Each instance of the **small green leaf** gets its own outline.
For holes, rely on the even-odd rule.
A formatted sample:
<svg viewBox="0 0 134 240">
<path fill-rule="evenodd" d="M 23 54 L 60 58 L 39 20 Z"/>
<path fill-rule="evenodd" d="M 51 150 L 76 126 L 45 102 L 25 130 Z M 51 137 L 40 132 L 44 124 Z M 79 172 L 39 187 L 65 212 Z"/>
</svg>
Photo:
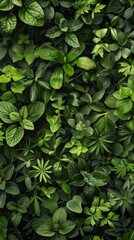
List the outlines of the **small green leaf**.
<svg viewBox="0 0 134 240">
<path fill-rule="evenodd" d="M 12 0 L 13 4 L 14 4 L 21 7 L 22 5 L 22 1 L 20 0 Z"/>
<path fill-rule="evenodd" d="M 45 222 L 39 226 L 36 230 L 36 233 L 44 237 L 51 237 L 55 235 L 55 232 L 53 230 L 53 226 L 51 218 L 48 218 L 48 216 L 45 220 Z"/>
<path fill-rule="evenodd" d="M 82 199 L 81 196 L 77 195 L 74 195 L 72 200 L 68 201 L 66 205 L 69 210 L 76 213 L 81 213 L 82 211 L 82 205 L 81 207 L 82 203 Z"/>
<path fill-rule="evenodd" d="M 53 73 L 52 74 L 50 80 L 50 84 L 52 88 L 56 89 L 60 89 L 62 87 L 63 83 L 63 68 L 61 67 L 57 67 Z"/>
<path fill-rule="evenodd" d="M 8 145 L 8 146 L 13 147 L 19 143 L 23 137 L 24 135 L 24 129 L 21 127 L 16 126 L 18 125 L 11 125 L 11 126 L 7 128 L 6 133 L 6 141 Z"/>
<path fill-rule="evenodd" d="M 40 57 L 41 58 L 45 60 L 57 62 L 63 64 L 64 62 L 64 57 L 63 53 L 50 45 L 46 44 L 42 44 L 39 48 L 38 50 L 37 48 L 37 53 Z"/>
<path fill-rule="evenodd" d="M 68 45 L 74 47 L 72 48 L 76 48 L 80 47 L 80 44 L 78 39 L 76 35 L 72 33 L 67 33 L 65 37 L 65 41 Z"/>
<path fill-rule="evenodd" d="M 53 215 L 52 219 L 53 223 L 58 223 L 59 224 L 63 222 L 64 221 L 66 221 L 67 217 L 67 213 L 65 209 L 62 207 L 60 208 L 58 208 Z"/>
<path fill-rule="evenodd" d="M 27 119 L 23 119 L 23 122 L 22 120 L 21 125 L 24 129 L 29 130 L 34 130 L 34 125 L 31 121 Z"/>
<path fill-rule="evenodd" d="M 0 118 L 1 118 L 3 122 L 8 123 L 12 123 L 13 122 L 10 118 L 10 116 L 9 116 L 11 112 L 17 112 L 17 108 L 11 103 L 7 101 L 1 101 L 0 104 Z"/>
<path fill-rule="evenodd" d="M 17 195 L 21 192 L 20 191 L 16 183 L 12 182 L 8 182 L 6 185 L 6 190 L 5 188 L 6 193 L 13 195 Z"/>
<path fill-rule="evenodd" d="M 63 68 L 67 75 L 68 74 L 69 76 L 73 76 L 74 72 L 74 68 L 69 64 L 67 63 L 63 65 Z"/>
<path fill-rule="evenodd" d="M 59 31 L 59 28 L 55 26 L 56 27 L 53 27 L 47 30 L 46 34 L 45 35 L 46 37 L 50 38 L 54 39 L 52 38 L 56 38 L 59 37 L 62 33 L 60 29 Z"/>
<path fill-rule="evenodd" d="M 3 74 L 0 76 L 0 83 L 7 83 L 11 81 L 11 78 L 6 76 L 7 75 Z"/>
<path fill-rule="evenodd" d="M 95 68 L 96 68 L 96 66 L 95 62 L 91 59 L 85 56 L 83 57 L 79 57 L 76 62 L 77 67 L 79 67 L 86 70 L 91 70 Z"/>
<path fill-rule="evenodd" d="M 65 235 L 72 231 L 75 227 L 76 225 L 76 223 L 72 221 L 68 220 L 61 222 L 60 227 L 59 233 Z"/>
</svg>

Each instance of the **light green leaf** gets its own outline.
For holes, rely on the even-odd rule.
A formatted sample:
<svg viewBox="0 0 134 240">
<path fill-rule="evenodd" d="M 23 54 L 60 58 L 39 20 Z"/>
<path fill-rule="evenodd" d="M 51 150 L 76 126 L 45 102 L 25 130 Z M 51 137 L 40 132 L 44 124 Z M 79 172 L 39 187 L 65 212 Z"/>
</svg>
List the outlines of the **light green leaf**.
<svg viewBox="0 0 134 240">
<path fill-rule="evenodd" d="M 3 122 L 8 123 L 12 123 L 13 122 L 10 118 L 9 114 L 12 112 L 17 112 L 17 108 L 11 103 L 6 101 L 1 101 L 0 104 L 0 118 L 1 118 Z"/>
<path fill-rule="evenodd" d="M 24 129 L 29 130 L 34 130 L 34 125 L 31 121 L 27 119 L 23 119 L 23 122 L 22 120 L 21 125 Z"/>
<path fill-rule="evenodd" d="M 12 82 L 11 89 L 13 93 L 20 93 L 21 94 L 25 89 L 25 87 L 20 84 L 22 83 L 14 82 L 13 84 Z"/>
<path fill-rule="evenodd" d="M 51 218 L 46 218 L 44 223 L 39 226 L 36 230 L 36 233 L 44 237 L 51 237 L 55 235 L 55 232 L 53 231 L 53 227 Z"/>
<path fill-rule="evenodd" d="M 50 84 L 52 88 L 56 89 L 60 89 L 62 87 L 63 83 L 63 68 L 61 67 L 57 67 L 53 73 L 52 74 L 50 80 Z"/>
<path fill-rule="evenodd" d="M 16 126 L 18 125 L 11 125 L 11 126 L 7 128 L 6 133 L 6 141 L 8 145 L 8 146 L 13 147 L 19 143 L 23 137 L 24 135 L 24 129 L 21 127 Z"/>
<path fill-rule="evenodd" d="M 14 5 L 13 4 L 11 0 L 1 0 L 0 5 L 0 11 L 8 11 L 12 9 Z"/>
<path fill-rule="evenodd" d="M 12 0 L 13 4 L 14 4 L 21 7 L 22 5 L 22 1 L 20 0 Z"/>
<path fill-rule="evenodd" d="M 79 20 L 71 20 L 69 21 L 68 22 L 68 30 L 69 32 L 73 32 L 79 30 L 83 25 L 83 23 Z"/>
<path fill-rule="evenodd" d="M 95 62 L 91 59 L 85 56 L 83 57 L 79 57 L 76 62 L 77 67 L 79 67 L 86 70 L 91 70 L 95 68 L 96 68 L 96 66 Z"/>
<path fill-rule="evenodd" d="M 63 68 L 67 75 L 68 74 L 69 76 L 73 76 L 74 72 L 74 68 L 69 64 L 67 63 L 63 65 Z"/>
<path fill-rule="evenodd" d="M 74 47 L 72 48 L 76 48 L 80 47 L 80 44 L 78 39 L 76 35 L 72 33 L 67 33 L 65 37 L 65 41 L 68 45 Z"/>
<path fill-rule="evenodd" d="M 26 2 L 25 7 L 26 8 L 21 9 L 19 12 L 19 16 L 22 21 L 27 24 L 33 26 L 43 26 L 44 22 L 44 12 L 40 4 L 39 5 L 36 1 L 32 1 L 30 0 Z"/>
<path fill-rule="evenodd" d="M 77 195 L 74 195 L 72 200 L 68 201 L 66 204 L 67 208 L 71 211 L 77 213 L 81 213 L 82 211 L 82 205 L 81 207 L 82 203 L 82 199 L 81 196 Z"/>
<path fill-rule="evenodd" d="M 6 74 L 2 74 L 0 77 L 0 83 L 6 83 L 10 82 L 11 78 L 6 76 L 4 75 Z"/>
<path fill-rule="evenodd" d="M 59 37 L 62 33 L 62 32 L 59 28 L 55 26 L 56 27 L 53 27 L 47 30 L 46 35 L 45 33 L 46 37 L 51 38 L 53 38 L 51 39 Z"/>
</svg>

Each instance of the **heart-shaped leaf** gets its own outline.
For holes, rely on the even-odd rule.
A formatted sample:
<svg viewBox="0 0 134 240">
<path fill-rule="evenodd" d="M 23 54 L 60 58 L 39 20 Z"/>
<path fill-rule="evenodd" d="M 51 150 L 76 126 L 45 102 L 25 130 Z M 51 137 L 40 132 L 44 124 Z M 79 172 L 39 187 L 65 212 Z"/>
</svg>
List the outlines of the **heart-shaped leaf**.
<svg viewBox="0 0 134 240">
<path fill-rule="evenodd" d="M 68 201 L 66 205 L 69 210 L 76 213 L 81 213 L 82 211 L 82 205 L 81 207 L 82 203 L 82 199 L 81 196 L 77 195 L 74 195 L 72 200 Z"/>
</svg>

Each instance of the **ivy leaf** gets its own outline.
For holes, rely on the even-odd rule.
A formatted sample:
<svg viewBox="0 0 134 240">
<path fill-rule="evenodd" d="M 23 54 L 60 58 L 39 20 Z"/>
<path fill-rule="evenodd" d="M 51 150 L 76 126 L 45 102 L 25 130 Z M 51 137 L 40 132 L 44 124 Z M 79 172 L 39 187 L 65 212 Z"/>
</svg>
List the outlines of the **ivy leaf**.
<svg viewBox="0 0 134 240">
<path fill-rule="evenodd" d="M 6 141 L 8 145 L 8 146 L 13 147 L 19 143 L 23 137 L 24 135 L 24 129 L 21 127 L 16 126 L 18 125 L 11 125 L 11 126 L 7 128 L 6 133 Z"/>
<path fill-rule="evenodd" d="M 0 29 L 2 33 L 10 33 L 16 28 L 17 20 L 16 16 L 15 15 L 11 13 L 12 14 L 10 14 L 6 16 L 0 17 Z"/>
<path fill-rule="evenodd" d="M 44 22 L 44 12 L 41 6 L 41 5 L 34 1 L 34 2 L 30 0 L 26 2 L 25 7 L 26 8 L 21 9 L 19 12 L 19 18 L 25 23 L 32 26 L 43 26 Z"/>
<path fill-rule="evenodd" d="M 76 35 L 72 33 L 67 33 L 65 37 L 65 41 L 68 45 L 74 47 L 72 48 L 76 48 L 80 47 L 80 44 L 78 39 Z"/>
</svg>

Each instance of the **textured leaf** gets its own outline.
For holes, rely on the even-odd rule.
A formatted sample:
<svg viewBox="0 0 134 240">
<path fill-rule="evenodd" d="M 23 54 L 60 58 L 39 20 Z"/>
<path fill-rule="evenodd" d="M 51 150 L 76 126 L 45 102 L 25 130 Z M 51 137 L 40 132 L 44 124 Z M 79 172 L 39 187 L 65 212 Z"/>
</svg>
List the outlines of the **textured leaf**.
<svg viewBox="0 0 134 240">
<path fill-rule="evenodd" d="M 8 146 L 13 147 L 19 143 L 23 137 L 24 135 L 24 129 L 21 127 L 16 126 L 18 125 L 11 125 L 11 126 L 7 128 L 6 133 L 6 141 L 8 145 Z"/>
<path fill-rule="evenodd" d="M 42 5 L 40 5 L 35 1 L 30 1 L 32 0 L 28 1 L 27 1 L 25 5 L 25 8 L 21 9 L 19 12 L 19 16 L 22 21 L 27 24 L 33 26 L 43 26 L 44 22 L 44 12 L 41 6 Z"/>
<path fill-rule="evenodd" d="M 43 114 L 45 110 L 45 106 L 44 103 L 37 101 L 37 102 L 29 104 L 28 107 L 28 119 L 33 122 L 37 121 Z"/>
<path fill-rule="evenodd" d="M 67 33 L 65 37 L 65 41 L 68 45 L 74 47 L 72 48 L 76 48 L 80 47 L 80 44 L 78 39 L 76 35 L 72 33 Z"/>
<path fill-rule="evenodd" d="M 11 13 L 12 14 L 10 14 L 6 16 L 0 17 L 0 29 L 2 33 L 11 33 L 15 28 L 17 24 L 17 19 L 15 15 Z"/>
</svg>

